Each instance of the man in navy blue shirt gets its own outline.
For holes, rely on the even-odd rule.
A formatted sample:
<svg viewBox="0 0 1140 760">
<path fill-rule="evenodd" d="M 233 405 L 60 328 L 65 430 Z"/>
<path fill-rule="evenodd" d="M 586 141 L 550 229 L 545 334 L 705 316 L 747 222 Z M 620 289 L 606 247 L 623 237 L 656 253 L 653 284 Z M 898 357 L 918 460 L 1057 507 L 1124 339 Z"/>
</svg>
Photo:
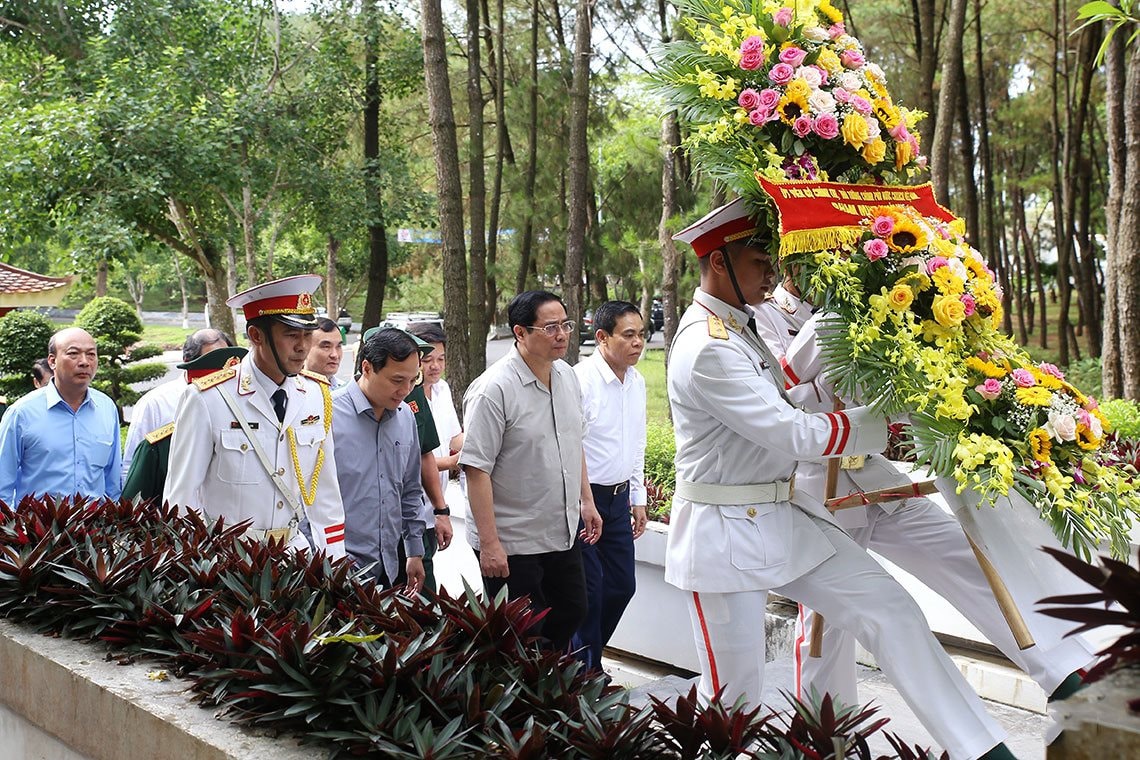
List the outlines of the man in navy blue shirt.
<svg viewBox="0 0 1140 760">
<path fill-rule="evenodd" d="M 48 344 L 48 361 L 55 374 L 51 382 L 18 400 L 0 420 L 0 499 L 14 507 L 27 495 L 75 496 L 119 498 L 121 491 L 119 417 L 115 403 L 103 393 L 89 387 L 98 367 L 98 357 L 94 338 L 81 328 L 67 328 L 54 334 Z"/>
</svg>

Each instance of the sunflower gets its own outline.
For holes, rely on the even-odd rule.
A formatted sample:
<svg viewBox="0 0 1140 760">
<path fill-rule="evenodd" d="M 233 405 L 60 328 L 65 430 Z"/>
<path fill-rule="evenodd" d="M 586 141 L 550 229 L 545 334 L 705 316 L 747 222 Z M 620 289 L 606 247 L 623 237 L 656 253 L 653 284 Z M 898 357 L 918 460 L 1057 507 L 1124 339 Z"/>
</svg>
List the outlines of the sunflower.
<svg viewBox="0 0 1140 760">
<path fill-rule="evenodd" d="M 905 218 L 901 218 L 896 221 L 894 229 L 885 241 L 892 250 L 901 253 L 908 253 L 925 248 L 927 244 L 926 234 L 922 228 L 912 220 Z"/>
<path fill-rule="evenodd" d="M 1044 463 L 1051 463 L 1051 450 L 1052 446 L 1049 433 L 1042 428 L 1037 428 L 1029 433 L 1028 439 L 1030 447 L 1030 453 L 1034 460 Z"/>
<path fill-rule="evenodd" d="M 822 0 L 817 8 L 822 14 L 828 18 L 832 24 L 836 24 L 842 22 L 843 18 L 842 13 L 831 4 L 830 0 Z"/>
<path fill-rule="evenodd" d="M 1006 370 L 993 363 L 981 359 L 975 356 L 971 356 L 964 361 L 967 368 L 980 373 L 986 377 L 998 379 L 1004 378 L 1008 374 Z"/>
<path fill-rule="evenodd" d="M 798 117 L 810 111 L 805 97 L 792 94 L 786 94 L 779 102 L 776 109 L 779 116 L 782 121 L 790 126 Z"/>
<path fill-rule="evenodd" d="M 1087 451 L 1095 450 L 1100 447 L 1101 440 L 1096 438 L 1088 427 L 1084 425 L 1078 425 L 1076 442 L 1080 448 Z"/>
</svg>

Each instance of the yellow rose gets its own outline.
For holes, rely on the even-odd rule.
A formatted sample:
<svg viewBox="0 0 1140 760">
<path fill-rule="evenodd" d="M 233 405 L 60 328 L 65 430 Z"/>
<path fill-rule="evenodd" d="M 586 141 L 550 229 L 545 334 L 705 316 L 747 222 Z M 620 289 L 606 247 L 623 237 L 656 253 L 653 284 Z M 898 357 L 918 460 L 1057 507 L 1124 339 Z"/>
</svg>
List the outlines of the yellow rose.
<svg viewBox="0 0 1140 760">
<path fill-rule="evenodd" d="M 802 99 L 806 100 L 811 94 L 811 89 L 807 82 L 801 78 L 797 78 L 788 83 L 785 89 L 785 96 L 791 99 Z"/>
<path fill-rule="evenodd" d="M 862 150 L 862 156 L 868 164 L 875 165 L 883 161 L 886 151 L 886 144 L 881 138 L 876 138 L 869 142 L 865 143 Z"/>
<path fill-rule="evenodd" d="M 937 323 L 944 327 L 957 327 L 965 318 L 965 306 L 957 296 L 935 296 L 932 306 L 932 313 Z"/>
<path fill-rule="evenodd" d="M 817 64 L 823 67 L 828 73 L 833 75 L 842 72 L 843 68 L 838 55 L 831 50 L 825 48 L 820 52 L 817 60 Z"/>
<path fill-rule="evenodd" d="M 914 292 L 909 286 L 896 284 L 887 295 L 887 299 L 890 306 L 896 310 L 903 311 L 909 308 L 914 298 Z"/>
<path fill-rule="evenodd" d="M 853 113 L 845 116 L 841 129 L 841 133 L 843 138 L 846 143 L 857 149 L 861 149 L 867 140 L 869 133 L 868 125 L 864 117 L 858 114 Z"/>
<path fill-rule="evenodd" d="M 914 159 L 914 157 L 910 142 L 895 142 L 895 165 L 896 169 L 900 169 Z"/>
</svg>

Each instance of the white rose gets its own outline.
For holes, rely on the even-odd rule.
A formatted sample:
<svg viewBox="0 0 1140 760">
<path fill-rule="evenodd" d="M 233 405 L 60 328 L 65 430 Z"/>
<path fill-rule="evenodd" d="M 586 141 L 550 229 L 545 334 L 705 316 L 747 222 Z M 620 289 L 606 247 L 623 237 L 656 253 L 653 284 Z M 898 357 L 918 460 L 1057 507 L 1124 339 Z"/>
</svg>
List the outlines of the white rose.
<svg viewBox="0 0 1140 760">
<path fill-rule="evenodd" d="M 1089 420 L 1088 427 L 1093 436 L 1098 439 L 1103 437 L 1104 433 L 1102 424 L 1099 418 L 1093 414 L 1089 414 Z"/>
<path fill-rule="evenodd" d="M 812 89 L 816 89 L 820 87 L 822 83 L 822 76 L 819 70 L 812 66 L 800 66 L 795 73 L 797 77 L 803 79 Z"/>
<path fill-rule="evenodd" d="M 876 81 L 883 81 L 884 77 L 884 73 L 880 66 L 874 63 L 867 63 L 864 67 L 863 71 Z"/>
<path fill-rule="evenodd" d="M 881 133 L 880 124 L 878 120 L 873 118 L 866 118 L 868 130 L 868 138 L 871 140 L 880 137 Z"/>
<path fill-rule="evenodd" d="M 968 272 L 962 261 L 956 258 L 951 258 L 948 262 L 949 270 L 956 276 L 964 281 L 968 280 Z"/>
<path fill-rule="evenodd" d="M 808 39 L 817 42 L 821 42 L 828 39 L 828 32 L 823 27 L 817 26 L 813 26 L 803 29 L 803 34 Z"/>
<path fill-rule="evenodd" d="M 843 73 L 838 76 L 837 81 L 840 87 L 849 91 L 854 92 L 862 88 L 862 83 L 858 75 L 848 71 Z"/>
<path fill-rule="evenodd" d="M 826 113 L 835 113 L 836 107 L 836 102 L 834 98 L 830 93 L 823 90 L 816 90 L 808 97 L 808 103 L 812 112 L 817 114 Z"/>
<path fill-rule="evenodd" d="M 1061 442 L 1072 441 L 1076 439 L 1077 432 L 1077 422 L 1074 416 L 1070 414 L 1061 413 L 1054 411 L 1050 411 L 1048 415 L 1048 421 L 1045 429 L 1049 432 L 1052 437 Z"/>
</svg>

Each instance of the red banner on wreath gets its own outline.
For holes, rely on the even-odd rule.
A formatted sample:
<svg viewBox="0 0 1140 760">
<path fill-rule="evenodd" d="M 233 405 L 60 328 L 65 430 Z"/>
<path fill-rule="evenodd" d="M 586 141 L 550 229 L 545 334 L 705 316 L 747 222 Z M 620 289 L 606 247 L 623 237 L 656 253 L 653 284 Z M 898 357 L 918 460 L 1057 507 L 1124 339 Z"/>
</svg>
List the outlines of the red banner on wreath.
<svg viewBox="0 0 1140 760">
<path fill-rule="evenodd" d="M 935 201 L 930 183 L 914 186 L 886 185 L 879 186 L 810 181 L 775 182 L 758 176 L 761 187 L 773 201 L 778 213 L 781 255 L 827 250 L 856 242 L 863 233 L 863 220 L 875 216 L 877 209 L 888 206 L 910 206 L 925 216 L 949 222 L 958 217 Z"/>
</svg>

